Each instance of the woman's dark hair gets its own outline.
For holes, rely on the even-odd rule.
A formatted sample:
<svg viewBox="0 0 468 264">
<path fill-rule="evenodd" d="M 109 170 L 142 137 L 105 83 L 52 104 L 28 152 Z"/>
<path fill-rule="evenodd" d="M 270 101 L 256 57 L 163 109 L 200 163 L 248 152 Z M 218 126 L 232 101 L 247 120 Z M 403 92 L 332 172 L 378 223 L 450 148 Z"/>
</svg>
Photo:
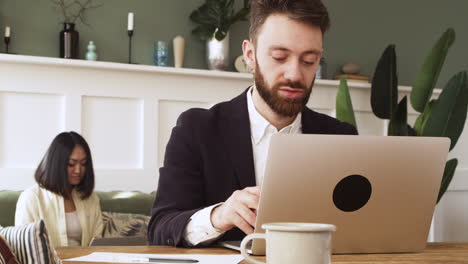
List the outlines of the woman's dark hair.
<svg viewBox="0 0 468 264">
<path fill-rule="evenodd" d="M 81 199 L 86 199 L 91 195 L 94 189 L 95 180 L 94 179 L 94 172 L 91 153 L 88 144 L 82 136 L 75 132 L 74 131 L 61 133 L 55 137 L 35 172 L 35 181 L 43 188 L 62 196 L 67 199 L 71 199 L 70 194 L 73 187 L 69 183 L 67 168 L 70 156 L 75 146 L 80 145 L 84 150 L 87 157 L 85 175 L 79 184 L 75 186 L 76 190 L 80 193 Z"/>
<path fill-rule="evenodd" d="M 323 35 L 330 25 L 330 21 L 328 12 L 321 0 L 252 0 L 251 4 L 250 27 L 249 34 L 252 41 L 256 42 L 258 32 L 268 17 L 273 14 L 284 14 L 294 20 L 320 27 Z"/>
</svg>

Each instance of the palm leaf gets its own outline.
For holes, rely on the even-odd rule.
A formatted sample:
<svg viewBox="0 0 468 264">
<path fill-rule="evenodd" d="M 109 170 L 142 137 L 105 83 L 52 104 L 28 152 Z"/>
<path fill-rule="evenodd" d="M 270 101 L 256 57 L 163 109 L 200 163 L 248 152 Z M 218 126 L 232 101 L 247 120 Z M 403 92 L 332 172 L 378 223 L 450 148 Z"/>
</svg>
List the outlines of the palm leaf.
<svg viewBox="0 0 468 264">
<path fill-rule="evenodd" d="M 445 87 L 434 105 L 423 130 L 423 136 L 436 136 L 449 137 L 451 141 L 450 151 L 455 146 L 464 128 L 465 121 L 467 116 L 468 96 L 468 78 L 466 72 L 460 72 L 451 78 Z"/>
<path fill-rule="evenodd" d="M 450 27 L 435 44 L 426 58 L 422 67 L 417 76 L 411 92 L 411 104 L 416 111 L 421 112 L 425 109 L 426 105 L 430 98 L 433 90 L 436 84 L 449 49 L 455 40 L 455 31 Z"/>
<path fill-rule="evenodd" d="M 378 117 L 384 119 L 390 119 L 397 106 L 398 94 L 398 83 L 396 67 L 396 62 L 395 45 L 389 45 L 385 50 L 377 65 L 372 81 L 371 92 L 371 104 L 373 112 Z"/>
<path fill-rule="evenodd" d="M 357 128 L 356 123 L 356 121 L 351 98 L 348 87 L 346 78 L 342 77 L 340 81 L 340 83 L 338 91 L 336 98 L 336 118 L 341 121 L 346 122 L 352 125 Z"/>
<path fill-rule="evenodd" d="M 444 172 L 437 200 L 437 204 L 440 201 L 444 194 L 447 190 L 450 183 L 453 178 L 456 168 L 458 164 L 458 160 L 456 159 L 452 159 L 448 161 L 447 162 L 444 171 Z"/>
<path fill-rule="evenodd" d="M 399 103 L 395 112 L 392 116 L 389 125 L 388 131 L 388 135 L 397 136 L 408 136 L 407 114 L 407 97 L 405 96 Z"/>
<path fill-rule="evenodd" d="M 437 100 L 431 100 L 426 106 L 426 107 L 422 114 L 418 116 L 418 117 L 415 123 L 414 128 L 415 131 L 418 136 L 422 136 L 424 133 L 424 128 L 426 125 L 427 121 L 430 116 L 434 105 L 436 101 Z"/>
</svg>

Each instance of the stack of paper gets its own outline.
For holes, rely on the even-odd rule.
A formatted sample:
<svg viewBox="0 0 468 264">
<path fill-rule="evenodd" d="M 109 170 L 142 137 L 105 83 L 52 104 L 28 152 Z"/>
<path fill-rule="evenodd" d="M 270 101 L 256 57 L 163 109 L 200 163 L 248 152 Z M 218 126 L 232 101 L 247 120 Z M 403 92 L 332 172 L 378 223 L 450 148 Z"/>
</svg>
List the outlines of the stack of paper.
<svg viewBox="0 0 468 264">
<path fill-rule="evenodd" d="M 186 263 L 209 264 L 238 264 L 243 258 L 240 254 L 232 255 L 204 255 L 182 254 L 145 254 L 123 253 L 95 252 L 85 256 L 63 260 L 64 261 L 96 262 L 125 263 L 152 263 L 150 264 L 159 263 L 163 264 L 170 263 Z"/>
</svg>

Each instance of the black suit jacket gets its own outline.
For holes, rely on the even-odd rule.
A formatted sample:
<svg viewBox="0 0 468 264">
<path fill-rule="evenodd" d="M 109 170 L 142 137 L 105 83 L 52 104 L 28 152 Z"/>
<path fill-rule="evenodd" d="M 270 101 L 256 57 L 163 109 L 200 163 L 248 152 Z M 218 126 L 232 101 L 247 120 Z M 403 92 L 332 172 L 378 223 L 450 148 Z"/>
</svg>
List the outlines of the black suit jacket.
<svg viewBox="0 0 468 264">
<path fill-rule="evenodd" d="M 218 104 L 209 109 L 191 109 L 181 114 L 173 130 L 166 149 L 164 165 L 160 170 L 159 184 L 148 229 L 148 240 L 152 245 L 188 246 L 183 237 L 185 227 L 193 214 L 199 210 L 211 205 L 227 200 L 234 191 L 256 185 L 246 91 L 239 96 L 230 101 Z M 326 115 L 305 108 L 302 112 L 302 133 L 307 134 L 357 134 L 356 130 L 352 125 L 344 123 Z M 220 240 L 240 240 L 246 235 L 236 227 L 226 233 Z"/>
</svg>

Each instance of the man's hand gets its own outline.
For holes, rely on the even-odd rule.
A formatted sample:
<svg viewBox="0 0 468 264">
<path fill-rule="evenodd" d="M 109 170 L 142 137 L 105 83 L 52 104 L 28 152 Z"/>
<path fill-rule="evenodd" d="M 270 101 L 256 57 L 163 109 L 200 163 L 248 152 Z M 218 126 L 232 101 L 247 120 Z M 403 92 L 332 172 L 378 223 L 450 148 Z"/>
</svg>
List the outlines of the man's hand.
<svg viewBox="0 0 468 264">
<path fill-rule="evenodd" d="M 234 227 L 237 227 L 247 234 L 253 233 L 256 219 L 256 209 L 257 211 L 260 195 L 260 186 L 248 187 L 242 190 L 237 190 L 221 205 L 217 207 L 212 211 L 211 218 L 212 225 L 217 229 L 224 231 L 228 231 Z"/>
</svg>

